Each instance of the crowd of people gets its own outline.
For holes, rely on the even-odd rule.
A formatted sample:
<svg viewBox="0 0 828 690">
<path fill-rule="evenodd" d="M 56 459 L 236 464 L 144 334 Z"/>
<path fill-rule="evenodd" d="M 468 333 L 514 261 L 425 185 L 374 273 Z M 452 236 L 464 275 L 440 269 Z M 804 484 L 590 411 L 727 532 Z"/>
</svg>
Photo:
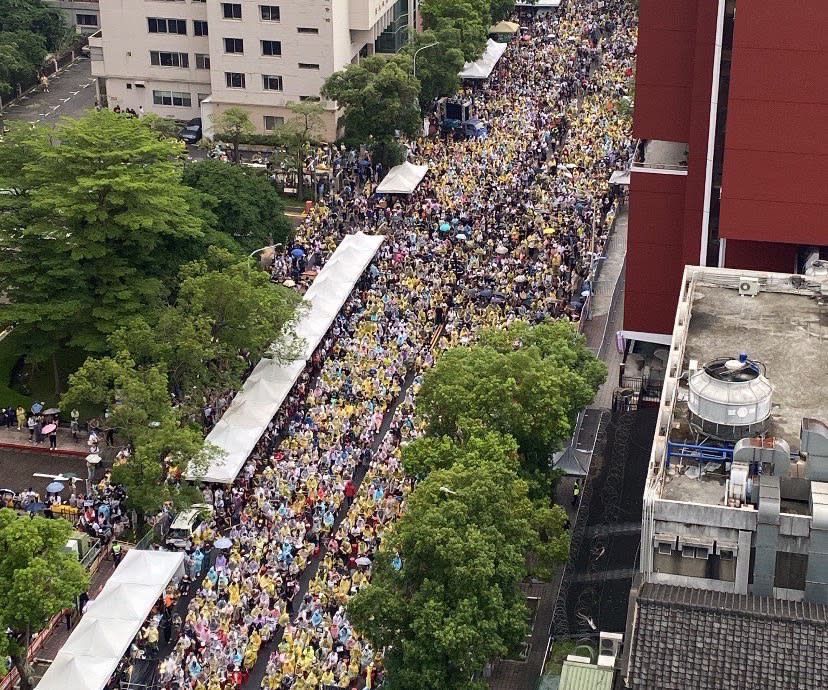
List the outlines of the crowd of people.
<svg viewBox="0 0 828 690">
<path fill-rule="evenodd" d="M 614 195 L 607 182 L 612 169 L 624 166 L 632 151 L 629 134 L 613 106 L 622 93 L 634 60 L 635 14 L 631 2 L 586 0 L 532 24 L 528 39 L 512 43 L 488 83 L 470 93 L 477 115 L 489 123 L 489 136 L 483 140 L 449 141 L 434 139 L 410 143 L 410 159 L 429 163 L 430 173 L 414 194 L 400 200 L 380 199 L 370 193 L 371 177 L 358 161 L 343 161 L 346 185 L 308 215 L 299 243 L 275 258 L 272 269 L 279 280 L 294 280 L 300 254 L 321 265 L 345 234 L 359 230 L 386 234 L 386 240 L 233 486 L 205 491 L 205 498 L 229 517 L 228 547 L 213 548 L 219 532 L 211 522 L 194 534 L 187 564 L 196 588 L 174 648 L 161 664 L 161 687 L 218 690 L 241 687 L 259 660 L 263 645 L 273 639 L 261 687 L 267 690 L 376 687 L 382 680 L 382 657 L 351 627 L 344 608 L 350 596 L 370 581 L 371 564 L 385 530 L 399 516 L 413 481 L 401 472 L 401 447 L 422 430 L 414 406 L 423 373 L 444 348 L 471 341 L 482 325 L 503 325 L 517 319 L 579 318 L 590 274 L 612 221 Z M 319 564 L 313 577 L 307 575 L 311 563 Z"/>
</svg>

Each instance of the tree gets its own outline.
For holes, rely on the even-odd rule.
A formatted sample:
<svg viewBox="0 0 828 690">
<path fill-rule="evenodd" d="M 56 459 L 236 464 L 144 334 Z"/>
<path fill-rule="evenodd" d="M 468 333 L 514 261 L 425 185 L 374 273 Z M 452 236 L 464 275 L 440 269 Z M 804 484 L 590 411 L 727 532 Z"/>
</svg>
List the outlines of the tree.
<svg viewBox="0 0 828 690">
<path fill-rule="evenodd" d="M 206 202 L 215 216 L 217 229 L 232 238 L 248 253 L 263 246 L 286 242 L 291 234 L 291 225 L 284 213 L 284 205 L 270 180 L 264 176 L 249 172 L 240 166 L 230 166 L 218 161 L 204 161 L 187 165 L 184 170 L 183 182 L 207 196 Z"/>
<path fill-rule="evenodd" d="M 176 139 L 178 134 L 181 129 L 181 125 L 174 118 L 162 117 L 154 113 L 145 113 L 142 119 L 144 124 L 149 127 L 152 131 L 156 132 L 160 138 Z"/>
<path fill-rule="evenodd" d="M 288 102 L 285 107 L 293 114 L 290 118 L 276 129 L 275 134 L 286 150 L 286 162 L 288 167 L 296 170 L 297 180 L 297 194 L 299 199 L 304 199 L 304 176 L 305 162 L 310 148 L 315 141 L 322 124 L 323 105 L 317 100 L 308 100 L 297 102 Z"/>
<path fill-rule="evenodd" d="M 337 101 L 344 111 L 345 140 L 351 143 L 365 143 L 371 139 L 386 140 L 394 137 L 398 131 L 410 136 L 415 135 L 421 127 L 418 99 L 419 83 L 411 78 L 406 68 L 405 57 L 396 56 L 391 58 L 381 55 L 372 55 L 333 74 L 325 82 L 321 90 L 324 97 Z"/>
<path fill-rule="evenodd" d="M 41 0 L 0 0 L 0 32 L 11 32 L 26 31 L 42 38 L 45 42 L 45 47 L 50 51 L 55 51 L 60 47 L 68 33 L 62 14 L 59 9 L 50 6 Z"/>
<path fill-rule="evenodd" d="M 490 0 L 424 0 L 419 7 L 425 27 L 438 33 L 453 32 L 455 37 L 444 47 L 461 48 L 466 62 L 479 59 L 485 49 L 491 17 Z"/>
<path fill-rule="evenodd" d="M 72 528 L 68 521 L 18 515 L 14 511 L 0 508 L 0 591 L 4 592 L 0 600 L 0 654 L 9 655 L 21 678 L 21 688 L 27 690 L 33 687 L 33 674 L 27 658 L 27 650 L 33 633 L 40 631 L 52 616 L 74 605 L 77 596 L 88 588 L 89 576 L 76 558 L 63 550 Z"/>
<path fill-rule="evenodd" d="M 413 38 L 406 50 L 407 54 L 413 55 L 416 50 L 436 42 L 435 46 L 419 53 L 417 57 L 417 70 L 416 77 L 420 84 L 419 100 L 422 108 L 427 110 L 434 99 L 455 93 L 460 85 L 459 73 L 466 61 L 461 44 L 460 33 L 449 27 L 438 31 L 430 30 L 419 33 Z"/>
<path fill-rule="evenodd" d="M 590 402 L 607 373 L 605 367 L 585 346 L 583 340 L 568 323 L 548 323 L 532 327 L 520 321 L 507 329 L 482 329 L 479 345 L 452 348 L 442 355 L 433 369 L 426 373 L 418 399 L 418 407 L 428 421 L 428 430 L 431 435 L 463 439 L 480 427 L 515 437 L 520 450 L 524 475 L 532 480 L 533 492 L 547 494 L 551 477 L 548 464 L 549 455 L 570 436 L 577 413 Z"/>
<path fill-rule="evenodd" d="M 120 352 L 115 357 L 88 358 L 78 370 L 69 376 L 69 390 L 62 396 L 61 409 L 70 409 L 84 405 L 91 405 L 98 409 L 106 409 L 111 413 L 107 423 L 119 430 L 119 436 L 129 443 L 136 441 L 150 424 L 159 422 L 169 416 L 170 398 L 167 388 L 167 377 L 159 365 L 138 369 L 128 352 Z"/>
<path fill-rule="evenodd" d="M 112 474 L 112 482 L 123 485 L 127 493 L 126 506 L 135 511 L 138 517 L 136 532 L 142 534 L 146 516 L 157 514 L 166 503 L 172 503 L 177 510 L 187 508 L 201 497 L 193 485 L 181 481 L 181 475 L 190 463 L 196 471 L 203 471 L 218 452 L 217 448 L 205 443 L 200 429 L 187 426 L 182 427 L 174 413 L 170 410 L 157 427 L 146 427 L 137 432 L 133 452 L 125 463 L 114 466 Z"/>
<path fill-rule="evenodd" d="M 240 161 L 239 156 L 239 146 L 241 139 L 255 133 L 255 128 L 250 118 L 248 111 L 238 107 L 230 107 L 217 116 L 214 116 L 213 122 L 216 135 L 223 139 L 231 141 L 233 145 L 233 160 L 237 165 Z"/>
<path fill-rule="evenodd" d="M 374 563 L 371 584 L 359 592 L 348 605 L 349 618 L 377 649 L 385 648 L 386 686 L 390 690 L 431 690 L 435 688 L 469 689 L 486 687 L 484 683 L 471 679 L 488 661 L 514 651 L 525 636 L 525 599 L 518 586 L 526 574 L 526 553 L 538 548 L 537 512 L 527 495 L 527 483 L 516 475 L 516 443 L 489 435 L 480 443 L 495 442 L 482 453 L 483 444 L 467 454 L 463 446 L 455 446 L 455 461 L 447 468 L 433 470 L 408 498 L 406 511 L 385 539 Z"/>
<path fill-rule="evenodd" d="M 42 126 L 14 128 L 0 147 L 0 186 L 15 192 L 5 196 L 0 221 L 0 249 L 16 260 L 0 262 L 0 287 L 8 301 L 0 307 L 1 318 L 26 334 L 31 360 L 44 359 L 65 345 L 80 347 L 90 352 L 104 352 L 108 335 L 136 315 L 149 312 L 170 292 L 169 276 L 175 276 L 180 264 L 202 249 L 202 221 L 189 211 L 194 192 L 181 183 L 183 145 L 169 140 L 161 140 L 142 121 L 101 110 L 76 119 L 62 121 L 54 131 Z"/>
<path fill-rule="evenodd" d="M 490 0 L 490 12 L 492 24 L 496 23 L 511 16 L 515 8 L 515 0 Z"/>
</svg>

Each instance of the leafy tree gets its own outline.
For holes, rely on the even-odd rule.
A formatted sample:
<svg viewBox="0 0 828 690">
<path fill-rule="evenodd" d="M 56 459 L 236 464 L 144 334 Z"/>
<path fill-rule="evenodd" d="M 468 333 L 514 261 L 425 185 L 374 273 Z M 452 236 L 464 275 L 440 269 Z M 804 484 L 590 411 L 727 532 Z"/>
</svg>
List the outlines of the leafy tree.
<svg viewBox="0 0 828 690">
<path fill-rule="evenodd" d="M 418 97 L 419 83 L 411 78 L 406 68 L 405 59 L 398 56 L 389 58 L 379 54 L 361 60 L 359 64 L 350 64 L 343 70 L 332 74 L 325 82 L 321 90 L 324 97 L 337 101 L 344 111 L 345 140 L 351 143 L 365 143 L 371 139 L 386 140 L 394 137 L 397 131 L 412 136 L 420 130 Z"/>
<path fill-rule="evenodd" d="M 527 483 L 516 475 L 516 444 L 500 438 L 481 454 L 478 447 L 467 455 L 462 447 L 456 447 L 456 460 L 450 467 L 434 470 L 408 498 L 406 511 L 386 538 L 374 564 L 372 582 L 352 599 L 347 609 L 353 623 L 377 649 L 385 648 L 386 686 L 389 690 L 476 689 L 486 685 L 471 678 L 490 660 L 515 650 L 525 635 L 526 601 L 518 586 L 526 575 L 526 553 L 535 549 L 538 543 L 537 514 L 527 494 Z"/>
<path fill-rule="evenodd" d="M 422 108 L 426 111 L 433 100 L 442 96 L 454 94 L 460 86 L 459 73 L 466 61 L 463 50 L 459 31 L 447 26 L 438 31 L 428 30 L 417 34 L 412 40 L 406 52 L 412 55 L 418 49 L 436 42 L 438 45 L 423 51 L 417 56 L 417 68 L 416 77 L 420 84 L 419 100 Z"/>
<path fill-rule="evenodd" d="M 217 452 L 216 448 L 204 443 L 200 429 L 180 425 L 174 414 L 168 413 L 157 427 L 146 427 L 137 433 L 133 452 L 125 463 L 114 466 L 112 473 L 112 481 L 123 485 L 127 494 L 126 506 L 135 511 L 138 517 L 136 532 L 142 533 L 146 516 L 157 514 L 167 502 L 179 509 L 187 508 L 201 497 L 195 487 L 179 480 L 184 469 L 191 461 L 197 471 L 205 469 Z"/>
<path fill-rule="evenodd" d="M 67 36 L 67 30 L 62 13 L 42 0 L 0 0 L 0 32 L 11 32 L 26 31 L 42 38 L 45 42 L 45 47 L 51 51 L 57 50 Z"/>
<path fill-rule="evenodd" d="M 0 591 L 4 592 L 0 600 L 0 654 L 9 655 L 21 678 L 21 688 L 27 690 L 33 687 L 33 674 L 27 659 L 27 650 L 33 634 L 41 629 L 53 615 L 74 605 L 77 596 L 87 588 L 89 579 L 85 570 L 74 557 L 63 550 L 72 528 L 68 521 L 18 515 L 14 511 L 0 508 Z"/>
<path fill-rule="evenodd" d="M 277 128 L 275 135 L 287 152 L 285 161 L 288 166 L 296 171 L 297 177 L 297 194 L 299 199 L 304 199 L 304 175 L 305 161 L 311 147 L 315 141 L 322 124 L 322 116 L 324 112 L 324 108 L 318 100 L 308 100 L 297 102 L 289 102 L 285 105 L 292 115 L 289 119 Z"/>
<path fill-rule="evenodd" d="M 62 398 L 61 405 L 64 410 L 89 404 L 99 409 L 108 409 L 110 413 L 109 424 L 119 430 L 119 436 L 130 443 L 134 442 L 152 422 L 159 422 L 167 417 L 170 406 L 166 375 L 159 365 L 138 369 L 128 352 L 122 352 L 113 357 L 88 358 L 79 370 L 69 376 L 69 388 Z"/>
<path fill-rule="evenodd" d="M 154 113 L 146 113 L 142 119 L 144 124 L 159 135 L 160 138 L 176 139 L 178 134 L 181 129 L 179 122 L 172 118 L 162 117 Z"/>
<path fill-rule="evenodd" d="M 515 0 L 490 0 L 490 12 L 492 24 L 499 22 L 501 20 L 509 18 L 515 10 Z"/>
<path fill-rule="evenodd" d="M 30 359 L 43 359 L 65 345 L 81 347 L 91 352 L 104 352 L 107 336 L 132 317 L 152 309 L 170 291 L 169 276 L 175 276 L 180 264 L 202 249 L 202 221 L 189 212 L 194 192 L 181 183 L 183 146 L 170 140 L 160 140 L 143 121 L 103 111 L 61 122 L 54 131 L 44 127 L 14 128 L 0 147 L 0 186 L 15 191 L 4 198 L 0 224 L 0 249 L 16 260 L 0 262 L 0 288 L 8 300 L 0 309 L 0 317 L 6 323 L 15 323 L 30 345 Z"/>
<path fill-rule="evenodd" d="M 473 61 L 479 59 L 485 49 L 491 17 L 490 0 L 423 0 L 419 8 L 426 28 L 438 33 L 454 32 L 454 39 L 445 44 L 444 48 L 451 47 L 462 49 L 466 61 Z"/>
<path fill-rule="evenodd" d="M 214 127 L 216 135 L 223 139 L 231 141 L 233 145 L 233 161 L 238 164 L 240 162 L 239 155 L 239 146 L 241 139 L 255 132 L 255 127 L 252 122 L 248 111 L 238 107 L 230 107 L 214 118 Z"/>
<path fill-rule="evenodd" d="M 251 173 L 239 166 L 230 166 L 218 161 L 204 161 L 187 165 L 184 171 L 183 182 L 208 196 L 206 202 L 215 216 L 217 229 L 231 237 L 248 253 L 262 246 L 286 242 L 291 232 L 291 225 L 285 215 L 283 202 L 267 177 Z"/>
<path fill-rule="evenodd" d="M 426 375 L 418 399 L 420 408 L 427 419 L 429 434 L 462 439 L 481 427 L 514 437 L 520 449 L 524 475 L 533 480 L 533 491 L 547 493 L 551 477 L 547 463 L 550 453 L 570 436 L 577 412 L 589 403 L 606 374 L 605 367 L 585 346 L 582 340 L 569 325 L 561 322 L 532 327 L 520 322 L 505 330 L 483 329 L 478 345 L 457 347 L 445 353 Z"/>
</svg>

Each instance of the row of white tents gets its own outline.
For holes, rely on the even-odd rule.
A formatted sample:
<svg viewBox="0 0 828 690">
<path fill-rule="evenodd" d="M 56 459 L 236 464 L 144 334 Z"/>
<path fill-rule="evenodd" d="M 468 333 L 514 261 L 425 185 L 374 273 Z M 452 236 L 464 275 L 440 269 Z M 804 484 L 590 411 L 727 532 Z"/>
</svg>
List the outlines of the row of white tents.
<svg viewBox="0 0 828 690">
<path fill-rule="evenodd" d="M 157 551 L 143 551 L 134 549 L 129 551 L 94 601 L 90 602 L 86 612 L 56 656 L 37 686 L 38 690 L 100 690 L 104 688 L 156 603 L 171 581 L 182 577 L 184 569 L 184 553 Z"/>
<path fill-rule="evenodd" d="M 333 323 L 363 272 L 368 267 L 384 239 L 384 235 L 370 235 L 358 232 L 345 237 L 319 273 L 304 296 L 306 308 L 295 328 L 300 344 L 300 352 L 297 359 L 287 364 L 280 364 L 270 359 L 262 359 L 256 366 L 227 410 L 208 435 L 206 441 L 217 448 L 216 456 L 205 472 L 191 466 L 185 475 L 187 479 L 226 484 L 233 482 L 264 432 L 304 370 L 307 362 Z"/>
</svg>

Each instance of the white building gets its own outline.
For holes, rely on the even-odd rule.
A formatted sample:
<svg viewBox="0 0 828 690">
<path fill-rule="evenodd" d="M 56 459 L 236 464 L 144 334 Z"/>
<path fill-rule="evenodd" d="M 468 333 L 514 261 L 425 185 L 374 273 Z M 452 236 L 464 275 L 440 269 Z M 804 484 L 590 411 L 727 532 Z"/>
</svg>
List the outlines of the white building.
<svg viewBox="0 0 828 690">
<path fill-rule="evenodd" d="M 273 0 L 242 0 L 234 3 L 214 0 L 108 0 L 101 5 L 101 30 L 90 38 L 92 74 L 98 78 L 98 89 L 109 107 L 131 108 L 183 120 L 202 115 L 205 130 L 209 132 L 213 116 L 232 106 L 247 109 L 259 133 L 267 133 L 289 116 L 285 104 L 320 95 L 319 90 L 327 76 L 374 52 L 398 49 L 415 24 L 417 0 L 306 0 L 302 2 Z M 336 138 L 336 104 L 324 101 L 327 113 L 322 134 L 328 139 Z"/>
</svg>

